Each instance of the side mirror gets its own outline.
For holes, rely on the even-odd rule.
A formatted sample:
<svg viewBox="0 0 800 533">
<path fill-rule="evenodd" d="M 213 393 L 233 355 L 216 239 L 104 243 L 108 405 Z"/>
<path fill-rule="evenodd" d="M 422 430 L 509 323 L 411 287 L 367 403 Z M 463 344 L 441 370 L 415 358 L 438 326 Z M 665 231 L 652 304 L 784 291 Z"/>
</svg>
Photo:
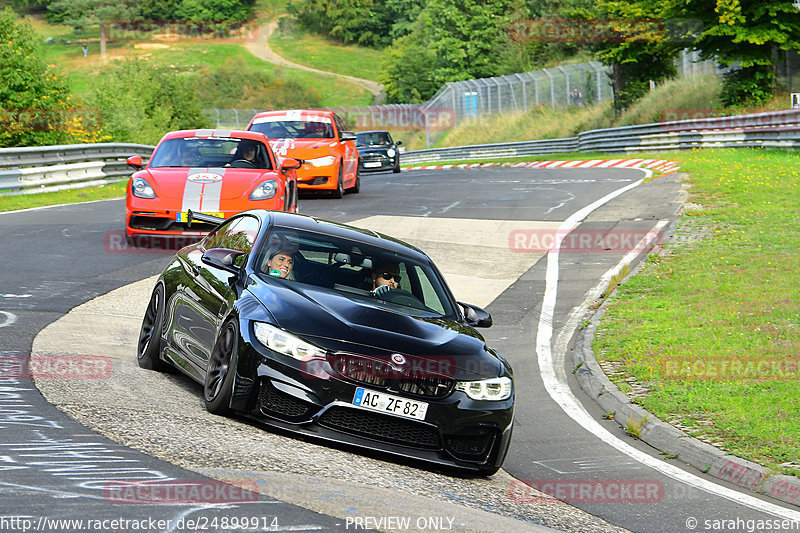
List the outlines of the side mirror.
<svg viewBox="0 0 800 533">
<path fill-rule="evenodd" d="M 399 146 L 403 144 L 403 142 L 399 140 L 397 140 L 396 142 L 395 140 L 395 145 Z"/>
<path fill-rule="evenodd" d="M 341 141 L 343 142 L 348 141 L 355 141 L 357 138 L 356 134 L 352 132 L 343 130 L 339 132 L 340 140 Z"/>
<path fill-rule="evenodd" d="M 237 258 L 245 254 L 245 252 L 231 249 L 221 248 L 213 248 L 205 251 L 202 256 L 202 261 L 208 265 L 233 273 L 238 274 L 240 271 L 240 267 L 235 264 Z"/>
<path fill-rule="evenodd" d="M 467 324 L 474 327 L 483 327 L 487 328 L 492 326 L 493 322 L 490 314 L 482 308 L 469 304 L 461 302 L 457 302 L 462 308 Z"/>
<path fill-rule="evenodd" d="M 285 174 L 290 171 L 300 168 L 304 161 L 290 158 L 281 159 L 280 168 L 281 173 Z"/>
<path fill-rule="evenodd" d="M 127 157 L 126 161 L 129 166 L 137 170 L 141 170 L 144 166 L 143 160 L 142 156 L 135 156 Z"/>
</svg>

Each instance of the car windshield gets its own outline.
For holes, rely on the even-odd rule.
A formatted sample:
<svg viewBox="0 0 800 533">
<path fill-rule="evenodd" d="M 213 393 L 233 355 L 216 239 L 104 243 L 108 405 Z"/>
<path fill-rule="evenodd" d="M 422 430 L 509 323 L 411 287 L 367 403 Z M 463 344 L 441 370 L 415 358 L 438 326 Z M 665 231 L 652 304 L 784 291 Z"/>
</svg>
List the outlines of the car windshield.
<svg viewBox="0 0 800 533">
<path fill-rule="evenodd" d="M 389 145 L 391 144 L 391 140 L 387 132 L 361 132 L 356 134 L 357 139 L 356 142 L 357 146 L 370 146 Z"/>
<path fill-rule="evenodd" d="M 334 138 L 334 133 L 332 123 L 330 118 L 321 116 L 317 117 L 311 116 L 298 117 L 274 116 L 268 116 L 255 119 L 249 129 L 253 131 L 264 133 L 266 137 L 272 139 L 299 138 L 323 138 L 327 139 Z"/>
<path fill-rule="evenodd" d="M 272 169 L 266 144 L 254 140 L 235 138 L 203 138 L 187 137 L 166 140 L 159 145 L 150 162 L 149 168 L 182 167 L 221 167 L 267 169 Z"/>
<path fill-rule="evenodd" d="M 276 251 L 293 255 L 293 268 L 286 279 L 288 283 L 304 283 L 341 293 L 351 299 L 369 301 L 405 314 L 429 318 L 454 317 L 455 313 L 450 303 L 449 292 L 430 265 L 416 258 L 354 240 L 290 228 L 275 227 L 260 249 L 255 263 L 261 276 L 279 276 L 267 264 Z M 379 296 L 374 295 L 373 291 L 379 278 L 387 279 L 387 274 L 394 276 L 397 286 Z"/>
</svg>

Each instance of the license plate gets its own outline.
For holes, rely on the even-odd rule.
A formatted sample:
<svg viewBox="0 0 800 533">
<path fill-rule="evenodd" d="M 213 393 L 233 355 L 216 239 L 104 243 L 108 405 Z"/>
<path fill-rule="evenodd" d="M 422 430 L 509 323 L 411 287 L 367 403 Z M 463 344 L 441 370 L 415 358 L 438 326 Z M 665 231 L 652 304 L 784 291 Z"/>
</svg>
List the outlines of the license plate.
<svg viewBox="0 0 800 533">
<path fill-rule="evenodd" d="M 353 400 L 353 404 L 375 411 L 386 413 L 390 413 L 409 418 L 420 420 L 424 420 L 427 412 L 428 404 L 424 402 L 417 401 L 395 396 L 358 387 Z"/>
<path fill-rule="evenodd" d="M 176 222 L 186 222 L 188 219 L 188 212 L 176 212 Z M 203 214 L 213 216 L 220 218 L 225 218 L 223 212 L 205 212 L 201 213 L 192 213 L 195 214 Z"/>
<path fill-rule="evenodd" d="M 378 162 L 364 162 L 363 165 L 366 168 L 371 168 L 380 167 L 382 163 Z"/>
</svg>

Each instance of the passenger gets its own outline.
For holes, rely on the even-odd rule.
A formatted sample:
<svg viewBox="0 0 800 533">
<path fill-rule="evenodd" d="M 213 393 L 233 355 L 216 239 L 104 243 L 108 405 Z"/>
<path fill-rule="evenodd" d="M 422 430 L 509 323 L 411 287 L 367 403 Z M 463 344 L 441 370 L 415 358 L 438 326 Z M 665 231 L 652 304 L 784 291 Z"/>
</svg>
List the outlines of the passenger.
<svg viewBox="0 0 800 533">
<path fill-rule="evenodd" d="M 398 266 L 392 263 L 380 263 L 373 271 L 371 276 L 372 282 L 372 294 L 378 297 L 384 296 L 391 290 L 397 289 L 401 279 Z"/>
<path fill-rule="evenodd" d="M 283 248 L 273 248 L 268 252 L 264 270 L 266 270 L 269 276 L 283 278 L 294 279 L 291 275 L 294 264 L 294 250 Z"/>
</svg>

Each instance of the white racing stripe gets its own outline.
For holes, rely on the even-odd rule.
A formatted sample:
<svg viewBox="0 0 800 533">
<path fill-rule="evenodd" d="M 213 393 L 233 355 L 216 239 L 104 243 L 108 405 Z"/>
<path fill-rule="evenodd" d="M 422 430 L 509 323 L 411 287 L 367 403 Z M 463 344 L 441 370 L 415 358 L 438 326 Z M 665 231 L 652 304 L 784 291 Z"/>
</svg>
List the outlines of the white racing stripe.
<svg viewBox="0 0 800 533">
<path fill-rule="evenodd" d="M 547 257 L 546 284 L 538 327 L 536 346 L 541 377 L 548 394 L 574 421 L 606 443 L 639 462 L 671 478 L 711 494 L 768 514 L 785 519 L 800 521 L 800 513 L 731 489 L 699 477 L 673 465 L 652 457 L 616 437 L 594 419 L 572 393 L 567 383 L 564 367 L 564 352 L 572 330 L 576 324 L 578 313 L 573 312 L 557 341 L 555 357 L 551 345 L 559 275 L 559 249 L 565 236 L 592 212 L 609 201 L 641 184 L 642 179 L 607 195 L 570 216 L 558 229 L 556 242 Z M 652 171 L 641 169 L 649 178 Z M 627 256 L 615 268 L 621 267 Z M 610 278 L 612 270 L 605 274 Z"/>
<path fill-rule="evenodd" d="M 181 211 L 185 212 L 189 210 L 200 212 L 221 212 L 220 206 L 221 192 L 225 172 L 226 168 L 207 168 L 191 168 L 188 173 L 182 200 Z M 210 176 L 213 175 L 219 176 L 219 179 L 213 180 L 202 179 L 201 176 Z"/>
</svg>

